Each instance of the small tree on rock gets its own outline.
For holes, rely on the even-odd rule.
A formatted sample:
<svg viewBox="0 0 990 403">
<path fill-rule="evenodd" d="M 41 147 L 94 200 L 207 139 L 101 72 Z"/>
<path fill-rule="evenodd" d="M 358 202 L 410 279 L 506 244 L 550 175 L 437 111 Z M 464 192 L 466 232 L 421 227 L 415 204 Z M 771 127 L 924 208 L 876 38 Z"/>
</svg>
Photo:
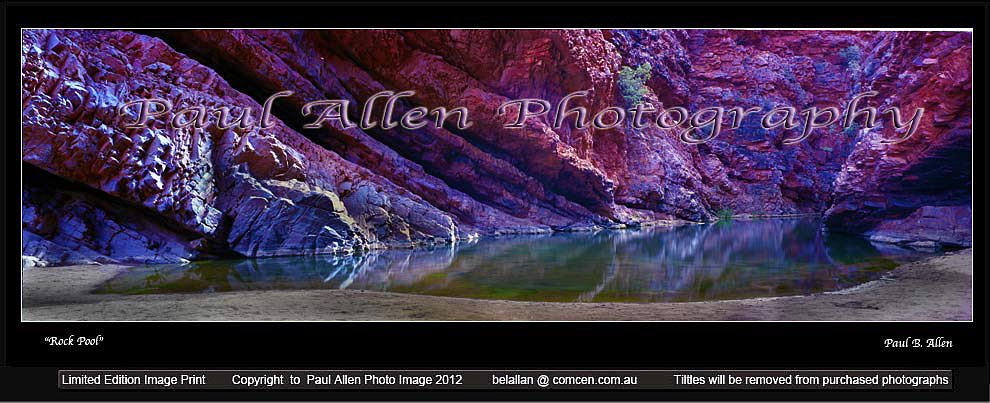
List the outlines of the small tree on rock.
<svg viewBox="0 0 990 403">
<path fill-rule="evenodd" d="M 619 77 L 618 82 L 620 92 L 627 107 L 632 107 L 643 102 L 648 91 L 646 83 L 651 77 L 651 73 L 652 67 L 650 63 L 644 62 L 635 69 L 633 69 L 628 66 L 623 66 L 618 73 Z"/>
</svg>

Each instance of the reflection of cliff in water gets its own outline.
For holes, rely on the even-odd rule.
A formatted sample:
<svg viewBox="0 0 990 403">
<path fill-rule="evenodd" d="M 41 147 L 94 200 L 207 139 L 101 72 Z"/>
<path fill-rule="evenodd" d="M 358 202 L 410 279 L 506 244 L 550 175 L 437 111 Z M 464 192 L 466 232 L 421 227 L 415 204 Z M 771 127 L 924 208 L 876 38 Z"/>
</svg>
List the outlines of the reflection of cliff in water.
<svg viewBox="0 0 990 403">
<path fill-rule="evenodd" d="M 431 272 L 445 269 L 449 266 L 454 253 L 452 247 L 433 250 L 399 251 L 375 251 L 364 254 L 347 256 L 327 255 L 267 258 L 263 259 L 205 261 L 174 265 L 158 265 L 138 267 L 112 279 L 99 288 L 96 292 L 171 292 L 228 291 L 265 289 L 326 288 L 346 288 L 353 286 L 369 289 L 387 289 L 391 282 L 405 283 L 413 281 Z"/>
<path fill-rule="evenodd" d="M 873 279 L 899 262 L 912 259 L 915 255 L 880 251 L 861 238 L 823 233 L 816 219 L 787 219 L 781 220 L 730 221 L 716 224 L 634 230 L 567 233 L 537 236 L 514 236 L 433 249 L 380 251 L 354 256 L 316 256 L 204 262 L 136 268 L 105 283 L 98 292 L 182 292 L 293 288 L 350 288 L 478 298 L 550 301 L 684 301 L 802 294 L 841 288 Z"/>
<path fill-rule="evenodd" d="M 816 219 L 784 220 L 730 221 L 712 225 L 687 226 L 658 234 L 629 237 L 616 245 L 615 257 L 617 272 L 595 296 L 600 300 L 630 300 L 638 296 L 645 300 L 695 300 L 802 294 L 837 288 L 862 280 L 867 280 L 875 271 L 868 267 L 856 267 L 856 263 L 865 263 L 882 256 L 863 239 L 834 237 L 820 232 Z M 829 255 L 829 243 L 843 245 L 850 243 L 862 245 L 856 248 L 858 260 L 838 264 Z"/>
</svg>

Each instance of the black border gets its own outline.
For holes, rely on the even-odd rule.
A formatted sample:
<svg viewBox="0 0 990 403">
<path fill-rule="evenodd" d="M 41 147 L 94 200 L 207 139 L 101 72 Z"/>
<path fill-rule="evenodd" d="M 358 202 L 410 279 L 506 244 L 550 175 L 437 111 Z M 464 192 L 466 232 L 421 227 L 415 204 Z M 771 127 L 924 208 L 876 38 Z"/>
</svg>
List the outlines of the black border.
<svg viewBox="0 0 990 403">
<path fill-rule="evenodd" d="M 411 5 L 399 3 L 152 3 L 108 2 L 80 3 L 6 3 L 4 7 L 5 105 L 3 110 L 6 129 L 3 175 L 6 276 L 0 292 L 4 306 L 0 400 L 169 400 L 173 399 L 250 400 L 260 399 L 353 400 L 492 400 L 658 400 L 988 400 L 986 265 L 982 262 L 987 218 L 979 207 L 973 210 L 979 262 L 974 273 L 974 323 L 681 323 L 417 323 L 413 322 L 177 323 L 20 323 L 19 258 L 20 168 L 18 53 L 21 27 L 126 28 L 323 27 L 486 27 L 645 27 L 918 28 L 974 28 L 974 60 L 974 79 L 974 127 L 985 128 L 987 5 L 982 3 L 814 3 L 803 5 L 761 2 L 744 5 L 728 3 L 484 3 L 471 5 L 436 2 Z M 955 389 L 950 392 L 628 392 L 462 392 L 458 391 L 408 392 L 114 392 L 58 391 L 55 369 L 146 368 L 277 368 L 561 368 L 692 369 L 758 368 L 805 369 L 954 369 Z M 890 351 L 879 347 L 883 338 L 947 336 L 957 347 L 947 351 Z M 95 349 L 58 349 L 43 344 L 43 336 L 67 334 L 104 334 L 107 344 Z M 977 177 L 987 173 L 985 135 L 973 135 Z M 986 206 L 985 176 L 975 181 L 974 206 Z"/>
</svg>

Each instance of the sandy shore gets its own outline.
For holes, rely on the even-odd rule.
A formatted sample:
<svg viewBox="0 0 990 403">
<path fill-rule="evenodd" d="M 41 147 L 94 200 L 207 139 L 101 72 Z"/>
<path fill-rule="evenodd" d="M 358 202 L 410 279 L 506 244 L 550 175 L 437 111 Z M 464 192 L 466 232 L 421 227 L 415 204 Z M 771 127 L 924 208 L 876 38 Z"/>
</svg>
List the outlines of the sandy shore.
<svg viewBox="0 0 990 403">
<path fill-rule="evenodd" d="M 198 321 L 227 320 L 261 321 L 298 320 L 653 320 L 748 320 L 833 321 L 838 320 L 893 321 L 972 320 L 973 262 L 972 248 L 961 251 L 900 266 L 878 280 L 840 291 L 803 296 L 708 302 L 635 304 L 627 303 L 551 303 L 481 300 L 350 290 L 251 291 L 216 293 L 139 295 L 131 296 L 90 294 L 93 288 L 125 268 L 121 266 L 79 266 L 23 269 L 23 320 L 33 321 L 94 320 L 107 321 L 130 320 Z"/>
</svg>

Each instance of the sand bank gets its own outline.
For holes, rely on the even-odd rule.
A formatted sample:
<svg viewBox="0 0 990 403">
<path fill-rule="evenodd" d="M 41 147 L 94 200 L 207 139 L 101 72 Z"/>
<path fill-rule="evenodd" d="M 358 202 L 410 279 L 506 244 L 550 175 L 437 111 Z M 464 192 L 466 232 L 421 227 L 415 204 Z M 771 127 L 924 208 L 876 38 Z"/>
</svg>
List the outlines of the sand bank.
<svg viewBox="0 0 990 403">
<path fill-rule="evenodd" d="M 676 320 L 837 321 L 927 321 L 972 320 L 973 262 L 972 248 L 900 266 L 886 274 L 881 279 L 840 291 L 801 296 L 706 302 L 668 303 L 572 303 L 483 300 L 352 290 L 330 290 L 252 291 L 192 294 L 120 295 L 95 295 L 90 290 L 127 267 L 110 265 L 23 269 L 23 320 L 32 321 L 92 320 L 105 321 L 134 320 L 190 321 L 373 320 L 567 320 Z"/>
</svg>

